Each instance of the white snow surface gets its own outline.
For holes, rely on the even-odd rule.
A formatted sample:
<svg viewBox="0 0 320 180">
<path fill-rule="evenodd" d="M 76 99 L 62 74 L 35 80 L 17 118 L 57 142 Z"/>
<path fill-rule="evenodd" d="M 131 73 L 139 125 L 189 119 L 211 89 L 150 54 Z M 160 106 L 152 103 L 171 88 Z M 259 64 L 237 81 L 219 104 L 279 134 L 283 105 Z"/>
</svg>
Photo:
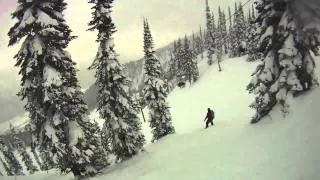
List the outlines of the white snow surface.
<svg viewBox="0 0 320 180">
<path fill-rule="evenodd" d="M 285 119 L 280 112 L 280 107 L 275 107 L 270 116 L 255 125 L 249 124 L 250 117 L 255 112 L 248 107 L 254 97 L 246 92 L 246 86 L 250 81 L 250 75 L 258 63 L 246 63 L 246 57 L 227 59 L 221 63 L 223 71 L 219 73 L 216 63 L 209 67 L 205 65 L 206 61 L 202 60 L 199 65 L 201 77 L 195 84 L 184 89 L 176 89 L 169 95 L 168 100 L 171 110 L 173 123 L 178 133 L 168 136 L 153 144 L 149 143 L 146 147 L 146 152 L 142 153 L 127 161 L 108 168 L 100 175 L 89 179 L 96 180 L 103 180 L 107 179 L 118 180 L 200 180 L 210 180 L 214 179 L 223 180 L 283 180 L 320 179 L 320 146 L 319 142 L 320 135 L 318 118 L 320 114 L 318 108 L 320 101 L 320 88 L 313 89 L 305 94 L 295 98 L 289 96 L 287 101 L 290 105 L 290 112 Z M 52 170 L 46 173 L 16 178 L 23 180 L 57 179 L 66 180 L 73 179 L 72 174 L 65 176 L 60 175 L 57 171 Z M 215 126 L 205 129 L 203 120 L 208 107 L 213 108 L 215 112 Z M 148 142 L 151 138 L 150 129 L 147 122 L 142 125 Z M 316 74 L 320 77 L 320 68 L 316 69 Z M 97 117 L 98 113 L 94 112 L 90 117 Z M 145 116 L 148 121 L 148 113 L 145 109 Z M 15 179 L 6 177 L 3 179 Z"/>
<path fill-rule="evenodd" d="M 26 25 L 32 24 L 35 20 L 35 18 L 32 14 L 31 9 L 27 9 L 29 10 L 26 10 L 23 16 L 23 18 L 17 29 L 19 30 L 23 28 L 25 28 Z M 20 8 L 19 6 L 18 8 Z"/>
</svg>

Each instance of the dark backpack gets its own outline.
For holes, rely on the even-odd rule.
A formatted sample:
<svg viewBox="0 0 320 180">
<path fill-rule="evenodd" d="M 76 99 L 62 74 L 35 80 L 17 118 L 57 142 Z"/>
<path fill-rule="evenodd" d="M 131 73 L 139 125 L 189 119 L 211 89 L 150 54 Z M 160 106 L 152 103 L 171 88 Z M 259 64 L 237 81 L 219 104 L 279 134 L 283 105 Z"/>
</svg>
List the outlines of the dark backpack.
<svg viewBox="0 0 320 180">
<path fill-rule="evenodd" d="M 215 114 L 213 110 L 211 110 L 212 118 L 213 120 L 215 118 Z"/>
</svg>

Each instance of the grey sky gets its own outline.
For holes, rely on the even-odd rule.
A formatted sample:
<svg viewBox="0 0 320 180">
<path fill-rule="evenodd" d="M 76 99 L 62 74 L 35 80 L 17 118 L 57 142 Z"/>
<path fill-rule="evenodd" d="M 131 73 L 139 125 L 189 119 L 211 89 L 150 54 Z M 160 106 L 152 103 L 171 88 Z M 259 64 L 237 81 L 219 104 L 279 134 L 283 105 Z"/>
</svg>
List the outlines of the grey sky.
<svg viewBox="0 0 320 180">
<path fill-rule="evenodd" d="M 205 23 L 204 7 L 206 0 L 115 0 L 112 16 L 118 31 L 115 34 L 115 43 L 120 62 L 123 63 L 141 58 L 143 56 L 142 31 L 142 21 L 143 17 L 148 17 L 156 48 L 166 45 L 181 36 L 192 33 L 192 31 L 198 31 L 200 25 L 204 27 Z M 93 73 L 87 70 L 94 57 L 97 50 L 97 44 L 95 43 L 96 33 L 86 31 L 88 23 L 91 17 L 91 7 L 86 0 L 66 0 L 68 7 L 65 13 L 66 21 L 73 31 L 73 35 L 77 35 L 79 38 L 71 42 L 68 48 L 72 56 L 73 60 L 77 62 L 79 70 L 78 76 L 81 85 L 84 89 L 93 84 Z M 17 98 L 15 95 L 18 90 L 20 82 L 18 75 L 18 68 L 14 67 L 15 61 L 13 57 L 20 47 L 20 44 L 9 48 L 7 46 L 8 40 L 7 33 L 9 29 L 14 23 L 10 18 L 10 13 L 14 10 L 17 0 L 0 0 L 0 59 L 1 63 L 0 70 L 0 109 L 6 106 L 6 102 L 13 98 Z M 211 7 L 216 13 L 219 5 L 225 10 L 229 4 L 234 9 L 234 2 L 240 2 L 237 0 L 208 0 Z M 245 2 L 245 0 L 240 1 Z"/>
</svg>

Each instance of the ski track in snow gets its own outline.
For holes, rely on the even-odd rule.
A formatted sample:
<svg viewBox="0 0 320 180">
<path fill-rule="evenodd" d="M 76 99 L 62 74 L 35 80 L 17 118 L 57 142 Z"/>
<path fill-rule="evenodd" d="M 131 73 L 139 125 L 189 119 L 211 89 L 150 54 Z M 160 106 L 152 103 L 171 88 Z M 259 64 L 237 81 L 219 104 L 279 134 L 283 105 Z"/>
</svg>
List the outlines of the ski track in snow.
<svg viewBox="0 0 320 180">
<path fill-rule="evenodd" d="M 206 61 L 202 60 L 199 64 L 201 77 L 193 86 L 183 89 L 176 88 L 169 96 L 168 100 L 177 134 L 165 137 L 156 143 L 150 145 L 151 134 L 147 123 L 142 124 L 144 133 L 149 144 L 146 148 L 147 152 L 142 153 L 125 162 L 106 169 L 104 173 L 89 179 L 96 180 L 110 179 L 115 180 L 161 180 L 165 179 L 172 180 L 210 180 L 214 179 L 225 180 L 303 180 L 320 179 L 320 149 L 319 140 L 320 136 L 318 119 L 320 112 L 317 108 L 320 101 L 320 89 L 316 88 L 299 97 L 293 99 L 289 97 L 290 113 L 287 117 L 283 118 L 279 107 L 274 108 L 270 115 L 257 124 L 250 126 L 249 121 L 254 112 L 248 106 L 255 97 L 246 91 L 246 86 L 250 81 L 250 75 L 256 67 L 257 63 L 247 63 L 244 57 L 240 58 L 228 59 L 222 62 L 223 71 L 219 73 L 215 63 L 210 67 L 206 66 Z M 68 180 L 73 178 L 71 174 L 63 177 L 53 170 L 47 173 L 17 178 L 22 180 L 55 179 Z M 216 117 L 214 121 L 215 125 L 205 130 L 203 120 L 208 107 L 214 108 Z M 317 68 L 317 74 L 320 78 L 320 68 Z M 148 112 L 145 108 L 145 115 L 148 120 Z"/>
</svg>

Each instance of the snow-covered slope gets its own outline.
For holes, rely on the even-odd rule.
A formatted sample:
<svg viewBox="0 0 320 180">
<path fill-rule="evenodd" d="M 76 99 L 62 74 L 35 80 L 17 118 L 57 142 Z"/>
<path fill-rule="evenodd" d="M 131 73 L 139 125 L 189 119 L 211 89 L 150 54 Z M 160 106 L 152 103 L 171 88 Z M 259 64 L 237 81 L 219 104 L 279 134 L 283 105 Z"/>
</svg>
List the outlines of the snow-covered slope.
<svg viewBox="0 0 320 180">
<path fill-rule="evenodd" d="M 266 180 L 275 179 L 283 180 L 320 179 L 320 146 L 319 142 L 320 134 L 320 125 L 318 121 L 320 113 L 317 108 L 320 104 L 320 88 L 314 89 L 306 94 L 293 99 L 289 97 L 290 113 L 285 119 L 276 107 L 270 116 L 254 126 L 248 123 L 253 112 L 248 107 L 253 98 L 245 89 L 246 85 L 249 81 L 249 77 L 256 64 L 248 64 L 243 58 L 227 59 L 222 63 L 223 72 L 219 73 L 216 66 L 207 68 L 204 61 L 199 62 L 202 75 L 198 82 L 191 87 L 184 89 L 175 89 L 168 97 L 177 134 L 165 137 L 158 142 L 147 146 L 147 152 L 141 154 L 126 162 L 114 166 L 108 169 L 101 175 L 90 179 L 97 180 L 111 179 L 116 180 L 160 180 L 167 179 L 178 180 L 182 179 L 187 180 L 232 179 L 239 180 Z M 18 178 L 19 179 L 72 179 L 72 175 L 61 176 L 55 171 L 47 173 Z M 216 113 L 215 126 L 205 130 L 203 120 L 207 107 L 213 107 Z M 147 139 L 151 138 L 147 123 L 143 123 Z M 320 76 L 320 68 L 317 68 L 317 75 Z"/>
</svg>

